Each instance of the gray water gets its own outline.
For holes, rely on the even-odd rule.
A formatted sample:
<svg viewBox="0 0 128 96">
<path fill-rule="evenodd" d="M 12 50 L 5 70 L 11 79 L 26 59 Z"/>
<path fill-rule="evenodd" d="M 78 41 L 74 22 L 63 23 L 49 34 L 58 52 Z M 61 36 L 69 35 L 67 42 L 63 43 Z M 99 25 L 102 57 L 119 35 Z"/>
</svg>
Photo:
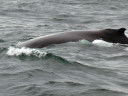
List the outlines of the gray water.
<svg viewBox="0 0 128 96">
<path fill-rule="evenodd" d="M 128 0 L 64 0 L 0 0 L 0 96 L 128 96 L 128 48 L 124 46 L 117 45 L 109 46 L 97 46 L 86 41 L 82 42 L 82 41 L 74 43 L 73 42 L 62 44 L 56 45 L 52 45 L 45 48 L 39 49 L 16 48 L 15 45 L 20 41 L 22 42 L 38 36 L 50 34 L 52 33 L 63 32 L 78 30 L 96 30 L 108 28 L 118 28 L 123 27 L 127 28 L 128 22 Z M 125 33 L 128 33 L 127 29 Z"/>
</svg>

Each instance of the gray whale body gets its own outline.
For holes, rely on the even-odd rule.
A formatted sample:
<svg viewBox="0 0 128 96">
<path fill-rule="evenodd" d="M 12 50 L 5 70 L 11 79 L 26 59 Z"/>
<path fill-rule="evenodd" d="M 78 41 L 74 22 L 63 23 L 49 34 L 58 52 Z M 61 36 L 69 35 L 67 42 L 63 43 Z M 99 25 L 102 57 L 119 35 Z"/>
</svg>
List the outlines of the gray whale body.
<svg viewBox="0 0 128 96">
<path fill-rule="evenodd" d="M 99 39 L 103 40 L 107 42 L 115 43 L 128 44 L 128 39 L 124 33 L 126 29 L 125 28 L 122 28 L 118 29 L 108 29 L 93 31 L 81 31 L 65 32 L 57 33 L 49 35 L 47 35 L 35 38 L 21 43 L 16 46 L 21 47 L 36 48 L 41 48 L 46 47 L 53 44 L 59 44 L 69 42 L 74 42 L 84 39 L 89 41 L 92 42 L 97 39 Z"/>
</svg>

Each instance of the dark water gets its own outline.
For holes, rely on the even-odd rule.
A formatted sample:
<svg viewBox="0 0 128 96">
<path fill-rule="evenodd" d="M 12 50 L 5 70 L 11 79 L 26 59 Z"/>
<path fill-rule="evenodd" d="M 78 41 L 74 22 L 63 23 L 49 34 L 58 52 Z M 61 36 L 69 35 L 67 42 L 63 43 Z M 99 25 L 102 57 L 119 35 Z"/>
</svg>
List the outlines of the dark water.
<svg viewBox="0 0 128 96">
<path fill-rule="evenodd" d="M 91 0 L 93 1 L 85 0 L 0 0 L 0 96 L 128 96 L 128 48 L 124 46 L 116 45 L 106 46 L 108 45 L 102 46 L 92 44 L 86 41 L 80 41 L 75 43 L 71 43 L 73 42 L 57 45 L 52 45 L 46 48 L 39 49 L 15 48 L 14 46 L 20 41 L 24 41 L 38 36 L 43 35 L 59 32 L 63 32 L 75 30 L 95 30 L 109 28 L 118 28 L 123 27 L 127 28 L 128 22 L 128 0 Z M 125 32 L 128 33 L 128 31 Z"/>
</svg>

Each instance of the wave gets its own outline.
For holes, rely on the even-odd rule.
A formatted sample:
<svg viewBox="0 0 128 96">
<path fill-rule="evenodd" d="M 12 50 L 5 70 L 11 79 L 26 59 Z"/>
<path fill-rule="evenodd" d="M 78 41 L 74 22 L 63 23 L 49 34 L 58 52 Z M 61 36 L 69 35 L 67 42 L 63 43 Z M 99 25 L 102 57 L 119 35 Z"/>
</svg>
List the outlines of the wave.
<svg viewBox="0 0 128 96">
<path fill-rule="evenodd" d="M 28 13 L 29 11 L 30 10 L 22 9 L 7 9 L 2 11 L 7 12 L 17 12 L 24 13 Z"/>
<path fill-rule="evenodd" d="M 63 85 L 67 84 L 66 85 L 75 87 L 76 85 L 76 87 L 80 86 L 84 86 L 86 85 L 78 82 L 70 81 L 63 81 L 65 82 L 61 81 L 63 82 L 59 81 L 49 81 L 45 83 L 48 85 L 61 85 L 65 84 Z"/>
<path fill-rule="evenodd" d="M 111 70 L 105 68 L 101 68 L 88 64 L 83 64 L 86 62 L 82 62 L 75 60 L 73 61 L 69 59 L 67 59 L 61 56 L 58 56 L 52 53 L 48 52 L 48 50 L 44 48 L 45 49 L 34 49 L 22 47 L 23 48 L 9 47 L 6 54 L 9 56 L 14 56 L 19 57 L 17 58 L 24 60 L 22 59 L 28 58 L 37 58 L 42 59 L 40 58 L 44 59 L 48 59 L 56 61 L 61 63 L 64 64 L 72 66 L 80 66 L 78 67 L 82 66 L 88 69 L 99 70 L 98 72 L 105 71 L 107 71 L 108 72 L 109 73 L 110 70 L 110 73 L 112 70 Z M 127 55 L 121 54 L 114 54 L 116 55 L 108 56 L 107 55 L 107 59 L 111 60 L 109 59 L 113 58 L 111 59 L 115 58 L 122 57 L 127 57 Z M 85 40 L 81 41 L 78 42 L 82 43 L 84 42 L 85 43 L 88 41 L 84 41 Z M 0 51 L 1 51 L 5 50 L 5 48 L 3 49 L 4 48 L 0 49 Z M 34 60 L 36 59 L 32 59 Z"/>
<path fill-rule="evenodd" d="M 106 95 L 105 96 L 108 96 L 113 94 L 113 96 L 126 96 L 127 93 L 123 92 L 121 92 L 114 90 L 116 91 L 112 90 L 103 88 L 97 88 L 93 89 L 89 89 L 82 92 L 75 94 L 71 94 L 74 96 L 84 96 L 86 95 L 91 96 L 93 95 L 96 96 L 94 95 L 99 96 L 103 96 L 105 93 Z"/>
<path fill-rule="evenodd" d="M 2 39 L 0 39 L 0 43 L 6 42 Z"/>
<path fill-rule="evenodd" d="M 44 70 L 40 68 L 34 68 L 32 69 L 27 69 L 19 70 L 11 72 L 3 72 L 5 73 L 1 72 L 0 71 L 0 76 L 5 77 L 7 77 L 12 76 L 10 77 L 16 76 L 20 76 L 18 75 L 23 76 L 23 74 L 26 78 L 25 79 L 29 78 L 27 79 L 30 79 L 32 77 L 37 76 L 35 75 L 39 74 L 37 75 L 42 74 L 43 77 L 43 75 L 46 76 L 52 76 L 50 75 L 55 76 L 56 76 L 56 78 L 60 76 L 54 73 L 55 72 L 50 72 L 46 70 Z M 25 78 L 21 78 L 23 79 Z"/>
<path fill-rule="evenodd" d="M 48 52 L 38 50 L 36 49 L 24 48 L 26 47 L 19 48 L 13 47 L 9 47 L 7 53 L 7 55 L 12 56 L 23 56 L 21 55 L 31 56 L 40 57 L 38 58 L 45 57 L 47 53 Z"/>
<path fill-rule="evenodd" d="M 73 88 L 72 89 L 71 91 L 70 87 L 68 90 L 63 88 L 63 87 L 60 89 L 56 88 L 56 87 L 49 89 L 45 86 L 42 87 L 36 84 L 31 84 L 27 85 L 23 85 L 14 87 L 12 89 L 16 96 L 17 91 L 20 91 L 22 94 L 24 91 L 24 94 L 34 95 L 43 96 L 41 95 L 46 96 L 87 96 L 85 95 L 89 96 L 93 96 L 91 95 L 96 96 L 103 96 L 105 93 L 105 96 L 111 96 L 109 95 L 113 96 L 111 95 L 116 96 L 125 96 L 128 94 L 124 92 L 115 91 L 103 88 L 102 88 L 86 89 L 86 86 L 85 89 L 81 89 L 83 88 L 81 86 L 78 90 L 78 86 Z M 66 94 L 65 92 L 66 90 Z"/>
<path fill-rule="evenodd" d="M 23 84 L 21 85 L 12 87 L 11 90 L 12 90 L 12 94 L 17 96 L 17 95 L 21 94 L 19 95 L 23 94 L 21 95 L 26 94 L 28 95 L 28 94 L 32 96 L 36 96 L 41 92 L 42 88 L 35 84 Z"/>
<path fill-rule="evenodd" d="M 48 51 L 44 49 L 44 50 L 35 49 L 25 48 L 24 47 L 22 48 L 9 47 L 7 53 L 6 54 L 10 56 L 16 56 L 23 59 L 24 58 L 30 58 L 34 57 L 35 59 L 35 57 L 45 59 L 50 59 L 61 63 L 66 65 L 67 66 L 76 66 L 78 68 L 83 68 L 81 67 L 86 68 L 89 70 L 93 70 L 91 69 L 96 70 L 100 70 L 98 72 L 104 71 L 110 72 L 109 71 L 111 70 L 108 71 L 108 69 L 105 70 L 105 68 L 100 68 L 86 64 L 83 64 L 83 62 L 72 61 L 68 60 L 63 57 L 55 55 L 51 53 L 47 52 Z"/>
<path fill-rule="evenodd" d="M 0 53 L 1 53 L 6 50 L 7 50 L 7 48 L 1 47 L 0 48 Z"/>
</svg>

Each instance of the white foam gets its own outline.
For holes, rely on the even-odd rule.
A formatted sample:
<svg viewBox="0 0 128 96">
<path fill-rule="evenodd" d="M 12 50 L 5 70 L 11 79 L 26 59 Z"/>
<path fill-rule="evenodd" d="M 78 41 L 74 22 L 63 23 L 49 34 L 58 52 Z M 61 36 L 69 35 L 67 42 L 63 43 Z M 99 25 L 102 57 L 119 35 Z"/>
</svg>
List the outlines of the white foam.
<svg viewBox="0 0 128 96">
<path fill-rule="evenodd" d="M 23 47 L 21 48 L 9 47 L 7 53 L 7 55 L 12 56 L 18 56 L 24 54 L 28 56 L 34 55 L 35 56 L 41 58 L 42 57 L 46 57 L 44 56 L 48 53 L 44 51 L 44 52 L 39 51 L 41 50 L 27 48 Z"/>
<path fill-rule="evenodd" d="M 94 40 L 92 43 L 95 45 L 105 47 L 112 47 L 113 45 L 113 43 L 111 43 L 101 40 Z"/>
<path fill-rule="evenodd" d="M 128 52 L 128 48 L 126 47 L 123 49 Z"/>
</svg>

